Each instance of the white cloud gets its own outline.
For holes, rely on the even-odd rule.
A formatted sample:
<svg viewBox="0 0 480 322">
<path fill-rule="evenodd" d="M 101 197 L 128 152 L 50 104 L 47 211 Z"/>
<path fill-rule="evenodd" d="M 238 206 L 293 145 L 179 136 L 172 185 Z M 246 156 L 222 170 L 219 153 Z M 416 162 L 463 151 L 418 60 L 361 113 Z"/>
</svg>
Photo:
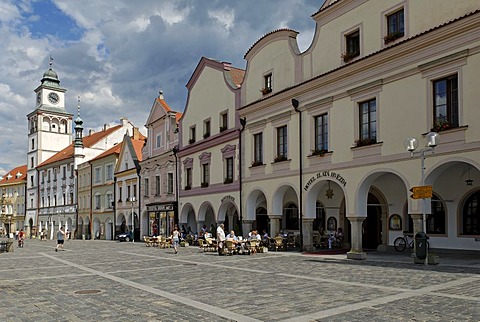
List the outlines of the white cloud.
<svg viewBox="0 0 480 322">
<path fill-rule="evenodd" d="M 221 10 L 209 10 L 208 13 L 209 17 L 217 21 L 222 27 L 228 31 L 229 31 L 234 28 L 235 14 L 233 9 L 223 9 Z"/>
</svg>

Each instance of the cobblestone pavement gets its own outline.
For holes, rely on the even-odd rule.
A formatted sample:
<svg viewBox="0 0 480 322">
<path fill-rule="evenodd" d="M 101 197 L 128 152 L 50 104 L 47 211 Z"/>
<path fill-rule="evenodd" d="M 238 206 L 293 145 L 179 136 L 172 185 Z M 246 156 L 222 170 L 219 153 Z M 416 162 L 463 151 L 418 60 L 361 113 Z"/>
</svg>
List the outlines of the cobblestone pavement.
<svg viewBox="0 0 480 322">
<path fill-rule="evenodd" d="M 55 241 L 27 240 L 24 249 L 15 248 L 14 253 L 0 253 L 0 321 L 480 321 L 480 252 L 465 253 L 449 252 L 440 255 L 440 264 L 436 266 L 415 265 L 409 255 L 384 252 L 368 252 L 366 261 L 347 260 L 345 255 L 307 255 L 296 252 L 260 253 L 248 256 L 219 256 L 215 253 L 203 253 L 196 247 L 182 247 L 177 255 L 172 250 L 146 247 L 141 243 L 123 243 L 108 241 L 66 241 L 66 251 L 54 252 Z"/>
</svg>

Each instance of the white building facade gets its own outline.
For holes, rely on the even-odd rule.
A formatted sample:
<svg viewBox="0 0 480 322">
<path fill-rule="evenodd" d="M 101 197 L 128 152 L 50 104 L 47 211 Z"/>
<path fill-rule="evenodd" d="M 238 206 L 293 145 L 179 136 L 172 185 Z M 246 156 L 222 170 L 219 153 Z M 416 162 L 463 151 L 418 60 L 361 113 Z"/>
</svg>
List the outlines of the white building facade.
<svg viewBox="0 0 480 322">
<path fill-rule="evenodd" d="M 477 76 L 480 65 L 480 14 L 478 1 L 407 1 L 385 0 L 344 1 L 326 1 L 319 11 L 312 16 L 317 25 L 312 44 L 305 52 L 299 53 L 294 30 L 283 29 L 266 34 L 246 52 L 247 68 L 242 88 L 240 118 L 246 118 L 244 137 L 243 218 L 250 221 L 263 220 L 267 215 L 271 236 L 283 231 L 299 235 L 305 250 L 313 249 L 315 235 L 320 230 L 333 231 L 339 227 L 343 228 L 350 258 L 365 258 L 364 249 L 381 249 L 392 245 L 395 238 L 407 231 L 414 233 L 424 230 L 422 219 L 425 212 L 427 233 L 432 248 L 480 249 L 480 209 L 478 205 L 480 177 L 480 112 L 475 103 L 474 91 L 480 84 Z M 406 138 L 417 137 L 423 149 L 426 133 L 437 131 L 441 137 L 433 155 L 430 149 L 425 150 L 425 177 L 421 178 L 421 161 L 416 153 L 413 158 L 403 145 Z M 409 191 L 413 186 L 432 185 L 434 197 L 426 199 L 411 199 Z"/>
<path fill-rule="evenodd" d="M 240 192 L 241 182 L 239 174 L 240 165 L 239 138 L 241 126 L 237 112 L 240 102 L 240 88 L 245 71 L 233 67 L 228 63 L 216 61 L 203 57 L 200 61 L 187 84 L 188 94 L 187 104 L 183 115 L 180 121 L 180 133 L 178 158 L 180 175 L 179 176 L 179 223 L 195 232 L 199 232 L 203 225 L 209 227 L 225 222 L 227 228 L 241 231 Z"/>
</svg>

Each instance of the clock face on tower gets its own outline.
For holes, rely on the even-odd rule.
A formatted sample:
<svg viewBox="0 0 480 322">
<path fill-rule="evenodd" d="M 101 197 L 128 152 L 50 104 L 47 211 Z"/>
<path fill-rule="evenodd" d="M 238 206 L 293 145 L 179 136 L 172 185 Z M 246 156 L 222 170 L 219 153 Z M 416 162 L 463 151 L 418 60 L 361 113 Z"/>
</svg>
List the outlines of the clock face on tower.
<svg viewBox="0 0 480 322">
<path fill-rule="evenodd" d="M 57 104 L 59 102 L 59 98 L 58 94 L 52 92 L 48 94 L 48 98 L 49 102 L 53 104 Z"/>
</svg>

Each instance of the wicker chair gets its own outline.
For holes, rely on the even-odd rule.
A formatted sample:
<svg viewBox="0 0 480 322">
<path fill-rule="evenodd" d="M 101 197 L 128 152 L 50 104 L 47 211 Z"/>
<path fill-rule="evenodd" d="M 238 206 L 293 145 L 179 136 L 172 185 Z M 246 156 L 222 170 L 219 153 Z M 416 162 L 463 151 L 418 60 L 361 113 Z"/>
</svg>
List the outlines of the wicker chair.
<svg viewBox="0 0 480 322">
<path fill-rule="evenodd" d="M 276 237 L 274 238 L 275 242 L 275 251 L 282 250 L 286 247 L 284 247 L 283 237 Z"/>
</svg>

